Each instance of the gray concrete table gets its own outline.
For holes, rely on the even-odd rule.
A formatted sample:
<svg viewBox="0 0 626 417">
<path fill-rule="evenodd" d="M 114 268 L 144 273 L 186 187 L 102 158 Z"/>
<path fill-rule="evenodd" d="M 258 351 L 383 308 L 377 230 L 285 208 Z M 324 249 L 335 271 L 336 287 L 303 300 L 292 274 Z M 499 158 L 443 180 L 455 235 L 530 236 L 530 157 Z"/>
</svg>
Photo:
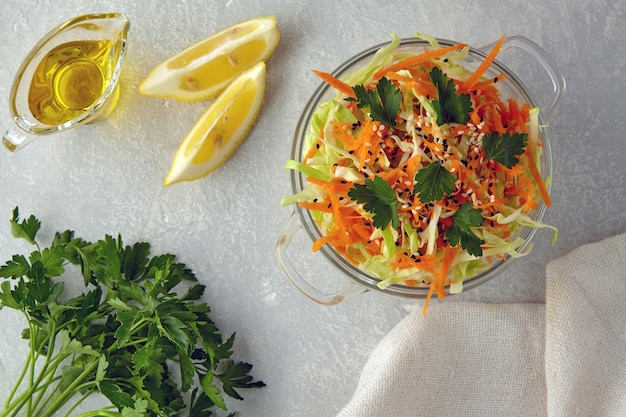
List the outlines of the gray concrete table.
<svg viewBox="0 0 626 417">
<path fill-rule="evenodd" d="M 542 230 L 536 236 L 533 254 L 517 261 L 497 279 L 448 301 L 543 302 L 546 264 L 582 244 L 626 231 L 626 123 L 623 115 L 626 93 L 626 4 L 623 0 L 425 1 L 315 1 L 276 0 L 242 1 L 138 1 L 102 0 L 97 6 L 82 0 L 21 1 L 5 0 L 0 7 L 3 25 L 0 50 L 0 125 L 6 127 L 10 121 L 7 103 L 13 75 L 30 47 L 49 29 L 75 15 L 96 11 L 121 11 L 131 20 L 130 46 L 123 77 L 120 104 L 107 121 L 34 142 L 15 155 L 0 149 L 0 220 L 0 252 L 0 261 L 27 248 L 10 236 L 8 220 L 16 204 L 24 214 L 33 213 L 43 221 L 42 238 L 49 239 L 55 230 L 69 228 L 91 240 L 120 232 L 128 244 L 139 240 L 151 242 L 155 253 L 174 252 L 193 269 L 207 288 L 205 299 L 212 306 L 214 319 L 225 332 L 237 331 L 236 356 L 255 365 L 253 374 L 267 383 L 267 388 L 244 393 L 246 400 L 233 406 L 243 415 L 273 417 L 332 416 L 349 400 L 367 357 L 379 340 L 417 303 L 370 293 L 334 307 L 323 307 L 305 298 L 287 281 L 277 262 L 274 249 L 278 237 L 292 210 L 278 205 L 281 197 L 290 193 L 289 175 L 282 168 L 289 155 L 297 118 L 320 81 L 309 70 L 331 71 L 349 57 L 370 46 L 388 41 L 392 32 L 404 37 L 420 32 L 481 47 L 504 35 L 525 35 L 543 47 L 555 60 L 568 82 L 567 96 L 549 125 L 554 161 L 553 204 L 544 219 L 561 230 L 557 245 L 550 244 L 551 232 Z M 207 105 L 141 97 L 136 88 L 154 65 L 191 44 L 238 20 L 275 13 L 282 33 L 280 44 L 268 63 L 267 92 L 262 112 L 247 140 L 224 166 L 205 179 L 164 188 L 160 186 L 178 144 Z M 24 322 L 7 309 L 0 311 L 0 402 L 5 398 L 26 344 L 16 341 Z"/>
</svg>

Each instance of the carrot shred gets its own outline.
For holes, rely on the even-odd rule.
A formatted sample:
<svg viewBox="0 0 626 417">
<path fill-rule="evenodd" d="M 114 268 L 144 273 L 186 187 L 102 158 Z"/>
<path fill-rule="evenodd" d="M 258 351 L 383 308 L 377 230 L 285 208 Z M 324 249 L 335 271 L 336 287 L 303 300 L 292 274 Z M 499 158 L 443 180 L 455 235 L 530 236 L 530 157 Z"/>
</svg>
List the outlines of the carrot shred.
<svg viewBox="0 0 626 417">
<path fill-rule="evenodd" d="M 317 153 L 318 149 L 322 144 L 322 140 L 317 139 L 310 148 L 307 152 L 305 156 L 303 157 L 303 161 L 306 161 L 311 158 Z"/>
<path fill-rule="evenodd" d="M 424 303 L 424 304 L 422 313 L 425 317 L 429 303 L 434 291 L 436 291 L 439 299 L 443 298 L 445 294 L 445 290 L 446 278 L 458 251 L 458 246 L 450 247 L 444 251 L 441 261 L 439 270 L 435 279 L 431 282 L 427 296 Z"/>
<path fill-rule="evenodd" d="M 375 81 L 390 72 L 394 72 L 411 67 L 441 56 L 447 53 L 467 46 L 468 45 L 459 43 L 448 47 L 434 49 L 402 60 L 388 67 L 383 68 L 374 73 L 373 78 Z"/>
<path fill-rule="evenodd" d="M 546 185 L 542 178 L 540 173 L 537 167 L 537 164 L 531 149 L 527 145 L 525 153 L 529 159 L 529 168 L 532 176 L 539 189 L 542 198 L 547 207 L 550 207 L 552 202 Z"/>
<path fill-rule="evenodd" d="M 485 59 L 470 77 L 469 79 L 462 84 L 460 89 L 466 91 L 470 90 L 479 80 L 486 71 L 491 65 L 499 52 L 505 40 L 506 36 L 504 34 L 496 43 Z"/>
<path fill-rule="evenodd" d="M 312 251 L 315 252 L 319 251 L 322 247 L 323 245 L 327 243 L 328 239 L 327 236 L 321 236 L 321 237 L 317 239 L 314 243 L 312 247 Z"/>
<path fill-rule="evenodd" d="M 335 77 L 330 73 L 316 70 L 312 70 L 315 74 L 332 87 L 350 97 L 355 97 L 354 91 L 352 89 L 348 84 L 342 81 Z"/>
</svg>

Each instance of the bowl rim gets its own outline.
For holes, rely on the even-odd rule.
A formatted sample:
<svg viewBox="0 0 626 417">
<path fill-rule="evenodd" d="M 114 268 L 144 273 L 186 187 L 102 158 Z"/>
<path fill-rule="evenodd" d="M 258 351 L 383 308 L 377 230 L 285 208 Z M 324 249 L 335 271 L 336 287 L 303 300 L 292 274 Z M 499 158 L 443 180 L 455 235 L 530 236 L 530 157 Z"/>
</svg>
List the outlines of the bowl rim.
<svg viewBox="0 0 626 417">
<path fill-rule="evenodd" d="M 319 252 L 353 282 L 382 293 L 403 298 L 426 298 L 429 292 L 429 286 L 409 286 L 401 284 L 393 284 L 383 289 L 376 286 L 381 280 L 364 272 L 344 258 L 330 245 L 326 243 L 320 248 Z M 291 159 L 301 161 L 304 142 L 309 131 L 311 118 L 320 105 L 329 100 L 332 96 L 324 98 L 334 90 L 328 84 L 321 82 L 305 106 L 297 123 L 292 144 Z M 463 292 L 477 287 L 489 281 L 509 267 L 513 259 L 508 254 L 502 259 L 495 260 L 491 266 L 462 281 Z M 348 74 L 354 67 L 367 62 L 380 49 L 389 45 L 388 41 L 368 48 L 356 54 L 338 66 L 331 74 L 338 78 Z M 490 66 L 507 77 L 503 82 L 511 85 L 531 107 L 536 107 L 536 102 L 518 76 L 507 68 L 497 57 Z M 549 135 L 540 110 L 539 115 L 540 135 L 542 139 L 541 174 L 544 179 L 553 178 L 553 163 Z M 296 205 L 296 211 L 304 228 L 313 242 L 323 235 L 308 210 Z M 429 42 L 420 38 L 412 37 L 410 38 L 401 38 L 397 49 L 430 46 Z M 524 232 L 518 234 L 525 242 L 517 249 L 520 253 L 528 249 L 538 228 L 526 227 Z M 296 193 L 302 190 L 305 182 L 304 175 L 296 170 L 290 170 L 292 191 Z M 484 60 L 489 52 L 469 46 L 468 59 Z M 546 213 L 547 207 L 542 198 L 532 216 L 534 220 L 541 221 Z M 454 45 L 459 42 L 434 37 L 441 47 Z M 550 195 L 552 184 L 550 180 L 546 185 Z"/>
</svg>

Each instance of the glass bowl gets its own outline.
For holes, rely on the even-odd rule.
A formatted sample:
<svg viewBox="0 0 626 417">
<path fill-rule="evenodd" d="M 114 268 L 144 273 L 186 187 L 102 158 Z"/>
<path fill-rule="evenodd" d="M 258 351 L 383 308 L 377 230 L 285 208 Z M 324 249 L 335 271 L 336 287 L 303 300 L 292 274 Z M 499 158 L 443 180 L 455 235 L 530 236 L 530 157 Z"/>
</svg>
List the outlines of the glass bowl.
<svg viewBox="0 0 626 417">
<path fill-rule="evenodd" d="M 302 262 L 302 256 L 292 246 L 292 240 L 303 230 L 310 239 L 305 239 L 310 252 L 312 243 L 323 235 L 309 211 L 297 206 L 278 241 L 277 252 L 280 265 L 287 276 L 296 287 L 308 297 L 322 304 L 335 304 L 370 290 L 393 296 L 422 299 L 427 297 L 430 288 L 423 286 L 409 286 L 401 284 L 394 284 L 384 289 L 377 287 L 380 279 L 363 272 L 326 243 L 316 254 L 320 253 L 331 265 L 331 271 L 340 271 L 347 279 L 347 284 L 338 290 L 330 292 L 319 289 L 310 277 L 316 275 L 317 263 Z M 497 59 L 492 63 L 484 75 L 487 79 L 503 73 L 506 78 L 498 83 L 499 90 L 504 99 L 513 98 L 522 103 L 527 102 L 532 107 L 540 107 L 540 133 L 543 143 L 540 167 L 544 181 L 552 177 L 553 169 L 550 142 L 546 124 L 554 113 L 565 93 L 565 81 L 557 67 L 545 51 L 533 42 L 523 36 L 513 36 L 505 39 L 501 52 L 508 48 L 518 48 L 537 62 L 546 73 L 552 85 L 551 91 L 545 91 L 545 103 L 538 103 L 522 82 L 519 76 L 510 70 Z M 297 124 L 291 154 L 292 159 L 301 162 L 304 154 L 305 139 L 309 131 L 312 117 L 320 105 L 336 96 L 336 91 L 326 83 L 322 83 L 308 102 Z M 351 58 L 331 73 L 341 79 L 366 66 L 379 49 L 387 44 L 381 44 L 372 47 Z M 503 271 L 513 259 L 504 258 L 494 261 L 490 266 L 464 281 L 463 291 L 474 288 L 488 281 Z M 467 58 L 456 62 L 474 71 L 483 61 L 495 43 L 481 48 L 470 48 Z M 418 53 L 430 45 L 427 41 L 417 38 L 401 39 L 397 52 Z M 298 171 L 291 169 L 291 185 L 294 194 L 302 191 L 306 183 L 304 175 Z M 518 232 L 524 242 L 517 252 L 523 252 L 528 248 L 537 228 L 524 227 Z M 538 208 L 529 214 L 533 220 L 542 221 L 547 206 L 541 201 Z M 449 40 L 437 39 L 441 47 L 451 46 L 458 43 Z"/>
</svg>

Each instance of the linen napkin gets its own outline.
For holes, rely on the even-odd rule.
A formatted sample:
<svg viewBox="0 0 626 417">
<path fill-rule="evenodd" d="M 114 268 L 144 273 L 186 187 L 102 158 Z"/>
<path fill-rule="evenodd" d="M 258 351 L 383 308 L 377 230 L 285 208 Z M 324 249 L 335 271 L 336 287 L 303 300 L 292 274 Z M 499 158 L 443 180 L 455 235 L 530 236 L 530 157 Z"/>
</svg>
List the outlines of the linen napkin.
<svg viewBox="0 0 626 417">
<path fill-rule="evenodd" d="M 431 306 L 425 318 L 417 308 L 404 318 L 376 347 L 365 365 L 355 393 L 338 417 L 472 416 L 523 416 L 574 417 L 626 416 L 626 233 L 595 243 L 585 245 L 550 263 L 546 270 L 546 304 L 516 303 L 508 304 L 460 303 L 443 303 Z"/>
</svg>

